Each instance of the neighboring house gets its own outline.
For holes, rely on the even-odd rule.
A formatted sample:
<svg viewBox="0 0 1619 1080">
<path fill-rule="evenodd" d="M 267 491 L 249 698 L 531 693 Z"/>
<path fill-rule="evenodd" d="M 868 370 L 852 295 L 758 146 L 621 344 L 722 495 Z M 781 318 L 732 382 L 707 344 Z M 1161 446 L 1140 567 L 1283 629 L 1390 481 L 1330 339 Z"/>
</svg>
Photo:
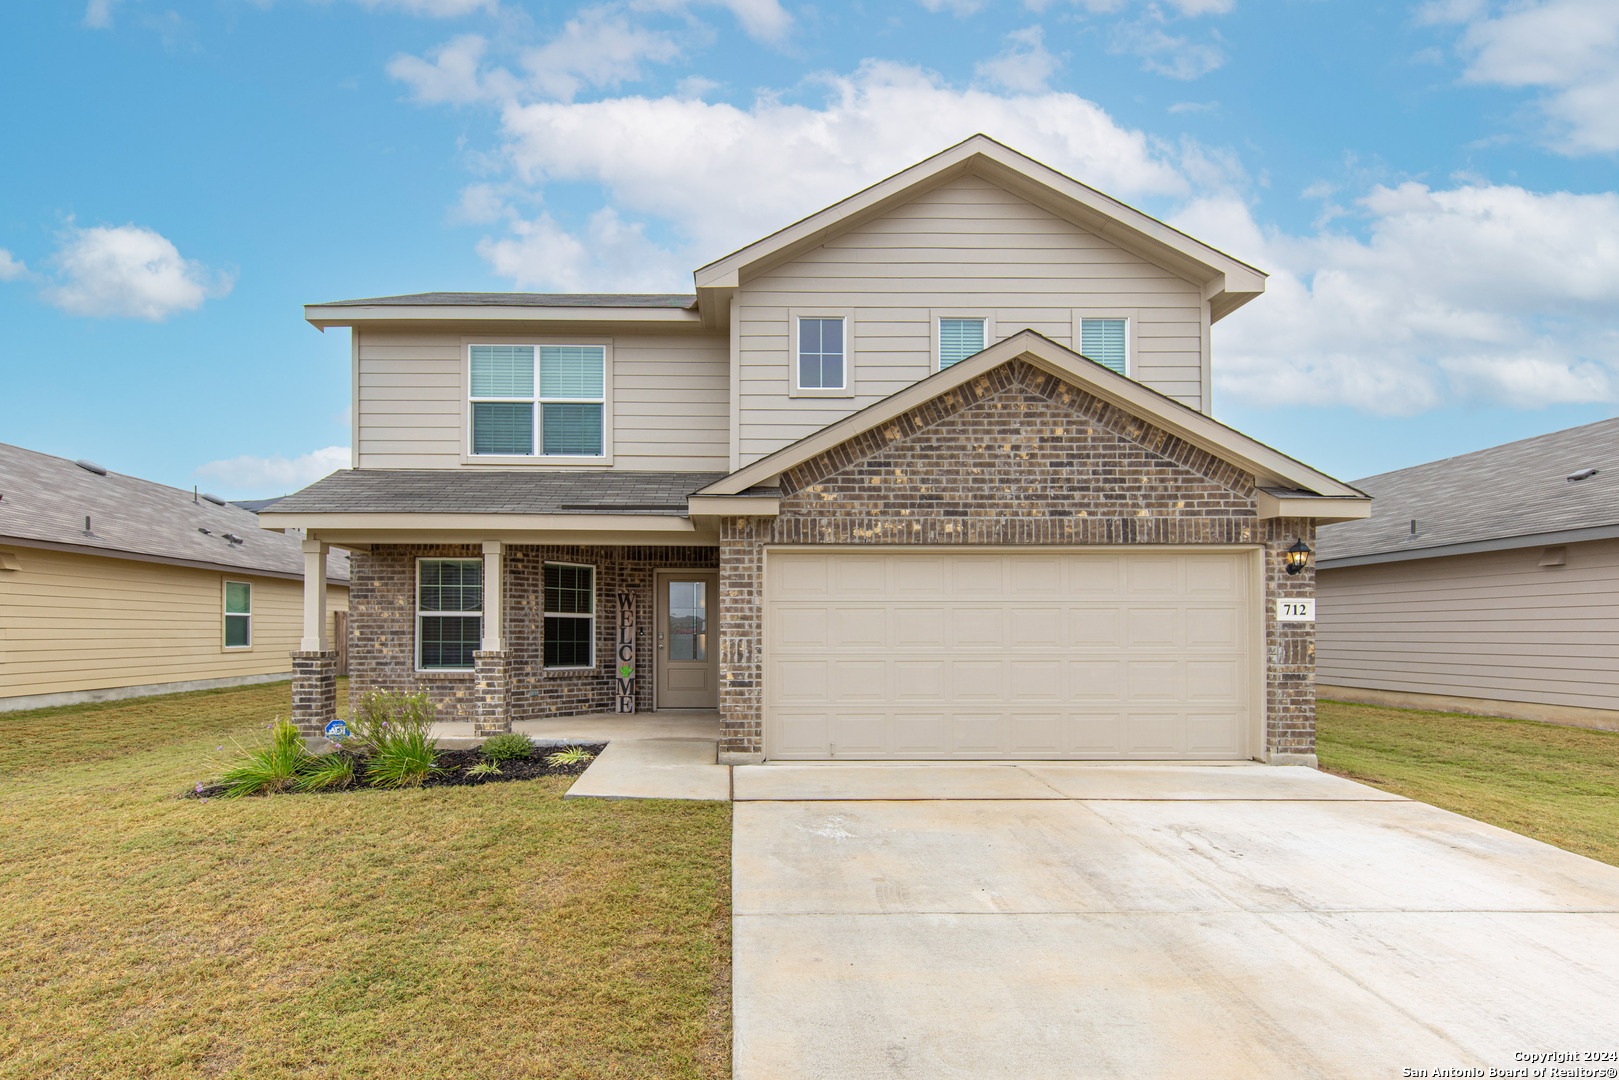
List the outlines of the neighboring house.
<svg viewBox="0 0 1619 1080">
<path fill-rule="evenodd" d="M 1377 499 L 1373 518 L 1331 526 L 1321 532 L 1317 577 L 1319 584 L 1318 693 L 1336 699 L 1619 728 L 1619 419 L 1612 419 L 1355 481 Z"/>
<path fill-rule="evenodd" d="M 298 540 L 260 529 L 255 514 L 217 499 L 0 443 L 0 711 L 288 679 L 292 669 L 289 653 L 300 643 L 303 563 Z M 329 564 L 328 598 L 334 612 L 347 607 L 347 557 L 338 552 Z"/>
<path fill-rule="evenodd" d="M 305 316 L 317 328 L 351 327 L 355 466 L 284 498 L 261 515 L 266 526 L 305 529 L 311 566 L 328 542 L 354 550 L 350 688 L 426 689 L 444 717 L 500 732 L 514 720 L 623 708 L 720 710 L 723 760 L 796 759 L 1192 758 L 1313 762 L 1313 626 L 1276 620 L 1276 599 L 1310 595 L 1312 574 L 1284 572 L 1287 548 L 1313 541 L 1315 523 L 1366 515 L 1363 494 L 1210 419 L 1209 325 L 1263 292 L 1261 272 L 980 135 L 696 271 L 694 295 L 425 294 L 310 305 Z M 296 659 L 295 715 L 311 734 L 333 713 L 329 653 L 314 640 Z"/>
</svg>

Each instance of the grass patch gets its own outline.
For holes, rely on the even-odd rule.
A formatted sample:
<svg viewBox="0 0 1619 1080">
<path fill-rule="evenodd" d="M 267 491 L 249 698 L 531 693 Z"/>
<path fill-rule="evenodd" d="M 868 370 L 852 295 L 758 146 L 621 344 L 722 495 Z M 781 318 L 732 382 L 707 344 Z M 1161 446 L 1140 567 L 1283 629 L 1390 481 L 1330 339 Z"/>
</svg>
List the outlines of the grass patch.
<svg viewBox="0 0 1619 1080">
<path fill-rule="evenodd" d="M 1317 754 L 1326 770 L 1478 819 L 1619 866 L 1619 733 L 1525 721 L 1322 701 L 1317 706 Z"/>
<path fill-rule="evenodd" d="M 203 801 L 171 797 L 210 775 L 222 737 L 260 738 L 270 717 L 288 714 L 288 686 L 276 685 L 1 716 L 9 752 L 27 748 L 0 788 L 0 1077 L 694 1077 L 729 1076 L 729 812 L 725 804 L 560 799 L 572 779 L 307 797 Z"/>
</svg>

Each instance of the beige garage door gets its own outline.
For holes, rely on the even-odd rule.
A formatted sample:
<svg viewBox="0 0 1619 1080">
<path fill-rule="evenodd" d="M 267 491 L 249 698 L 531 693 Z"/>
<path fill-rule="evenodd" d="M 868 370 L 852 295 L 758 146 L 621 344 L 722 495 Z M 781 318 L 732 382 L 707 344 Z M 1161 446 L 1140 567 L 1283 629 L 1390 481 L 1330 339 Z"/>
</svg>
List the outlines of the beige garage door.
<svg viewBox="0 0 1619 1080">
<path fill-rule="evenodd" d="M 1246 757 L 1254 705 L 1251 584 L 1246 553 L 1173 550 L 1042 553 L 861 552 L 772 549 L 766 559 L 766 755 L 775 759 L 1125 759 L 1226 759 Z"/>
</svg>

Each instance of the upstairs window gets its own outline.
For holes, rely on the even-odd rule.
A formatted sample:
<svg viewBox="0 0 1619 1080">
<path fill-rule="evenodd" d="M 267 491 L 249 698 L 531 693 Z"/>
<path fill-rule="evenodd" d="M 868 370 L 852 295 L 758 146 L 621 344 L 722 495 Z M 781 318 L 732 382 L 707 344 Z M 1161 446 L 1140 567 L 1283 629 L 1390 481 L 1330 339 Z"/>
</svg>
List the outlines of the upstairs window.
<svg viewBox="0 0 1619 1080">
<path fill-rule="evenodd" d="M 582 345 L 472 345 L 469 351 L 469 380 L 471 423 L 471 449 L 472 455 L 604 457 L 605 389 L 605 347 Z"/>
<path fill-rule="evenodd" d="M 593 667 L 593 658 L 595 581 L 593 566 L 547 563 L 544 567 L 544 666 L 548 669 Z"/>
<path fill-rule="evenodd" d="M 224 587 L 224 647 L 229 648 L 250 648 L 252 639 L 251 624 L 252 613 L 251 584 L 246 582 L 226 581 Z"/>
<path fill-rule="evenodd" d="M 844 317 L 801 316 L 798 320 L 798 385 L 800 389 L 844 389 L 846 385 L 846 346 L 845 321 Z"/>
<path fill-rule="evenodd" d="M 986 318 L 946 317 L 939 320 L 939 346 L 938 369 L 942 370 L 981 351 L 986 345 Z"/>
<path fill-rule="evenodd" d="M 1080 353 L 1122 375 L 1128 374 L 1128 318 L 1082 318 Z"/>
<path fill-rule="evenodd" d="M 475 652 L 480 648 L 483 598 L 483 563 L 481 559 L 419 559 L 418 564 L 417 636 L 418 646 L 418 669 L 473 669 Z"/>
</svg>

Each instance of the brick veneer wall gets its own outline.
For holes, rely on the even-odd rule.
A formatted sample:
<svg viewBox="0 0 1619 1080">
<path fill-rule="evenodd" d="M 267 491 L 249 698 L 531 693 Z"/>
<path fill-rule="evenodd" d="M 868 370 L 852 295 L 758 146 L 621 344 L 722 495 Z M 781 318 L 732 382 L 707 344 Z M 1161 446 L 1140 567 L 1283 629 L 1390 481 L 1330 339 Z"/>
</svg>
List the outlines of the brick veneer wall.
<svg viewBox="0 0 1619 1080">
<path fill-rule="evenodd" d="M 718 554 L 713 547 L 667 547 L 517 546 L 508 546 L 503 557 L 504 663 L 507 707 L 512 721 L 613 710 L 616 699 L 614 659 L 617 593 L 624 588 L 635 595 L 637 637 L 637 710 L 651 710 L 654 630 L 653 579 L 656 569 L 716 569 Z M 488 728 L 497 722 L 486 707 L 480 718 L 481 693 L 476 671 L 415 671 L 415 560 L 421 558 L 482 558 L 481 545 L 378 545 L 369 552 L 354 552 L 351 558 L 350 624 L 351 630 L 350 687 L 351 707 L 367 690 L 428 691 L 440 720 L 477 723 Z M 592 565 L 597 569 L 596 662 L 589 670 L 545 671 L 543 665 L 543 563 L 562 562 Z"/>
<path fill-rule="evenodd" d="M 1012 361 L 785 473 L 778 518 L 726 518 L 720 526 L 722 752 L 731 760 L 752 759 L 763 752 L 762 612 L 765 545 L 780 544 L 982 545 L 1263 544 L 1266 552 L 1267 752 L 1288 754 L 1314 753 L 1313 624 L 1275 624 L 1273 597 L 1311 592 L 1312 575 L 1286 576 L 1280 553 L 1301 536 L 1313 543 L 1309 522 L 1258 520 L 1253 476 L 1023 361 Z"/>
</svg>

